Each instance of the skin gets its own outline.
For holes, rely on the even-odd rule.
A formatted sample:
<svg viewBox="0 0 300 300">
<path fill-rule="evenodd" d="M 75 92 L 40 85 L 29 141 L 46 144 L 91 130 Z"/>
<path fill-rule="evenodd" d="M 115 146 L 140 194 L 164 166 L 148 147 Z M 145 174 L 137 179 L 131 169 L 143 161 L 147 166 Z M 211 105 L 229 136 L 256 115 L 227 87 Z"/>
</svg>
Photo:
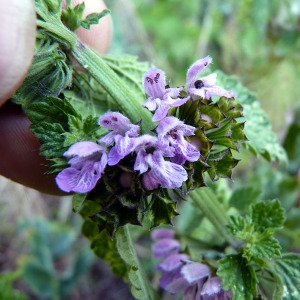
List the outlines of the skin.
<svg viewBox="0 0 300 300">
<path fill-rule="evenodd" d="M 58 189 L 55 183 L 54 176 L 46 174 L 47 170 L 45 159 L 39 155 L 39 151 L 40 145 L 36 138 L 29 130 L 30 122 L 19 107 L 8 100 L 22 83 L 30 66 L 34 51 L 35 31 L 35 14 L 32 0 L 0 0 L 0 18 L 1 22 L 0 31 L 0 39 L 1 43 L 0 52 L 0 133 L 1 140 L 0 147 L 0 175 L 4 176 L 14 181 L 37 190 L 41 192 L 56 195 L 63 195 L 63 192 Z M 83 43 L 85 43 L 99 53 L 103 54 L 107 52 L 111 41 L 111 35 L 112 25 L 110 16 L 105 16 L 98 25 L 93 25 L 89 31 L 82 28 L 75 31 Z M 85 0 L 86 7 L 85 14 L 96 12 L 100 12 L 106 7 L 102 0 Z M 84 1 L 73 1 L 73 5 Z"/>
</svg>

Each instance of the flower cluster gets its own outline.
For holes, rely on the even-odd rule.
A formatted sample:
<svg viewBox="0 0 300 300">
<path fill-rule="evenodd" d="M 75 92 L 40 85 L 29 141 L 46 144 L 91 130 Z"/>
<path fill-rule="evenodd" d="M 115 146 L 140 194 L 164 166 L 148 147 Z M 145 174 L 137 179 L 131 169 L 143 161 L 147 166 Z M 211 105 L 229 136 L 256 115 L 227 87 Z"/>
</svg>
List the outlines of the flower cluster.
<svg viewBox="0 0 300 300">
<path fill-rule="evenodd" d="M 208 56 L 195 62 L 189 69 L 187 73 L 186 97 L 181 96 L 184 87 L 172 88 L 167 85 L 165 74 L 162 70 L 154 68 L 150 70 L 144 75 L 143 82 L 145 92 L 149 96 L 143 106 L 154 113 L 152 121 L 158 123 L 152 135 L 148 134 L 140 135 L 140 125 L 131 124 L 128 118 L 118 112 L 108 112 L 101 116 L 98 123 L 109 131 L 106 135 L 100 138 L 97 143 L 89 141 L 81 141 L 71 146 L 64 154 L 71 166 L 59 172 L 56 178 L 57 184 L 62 191 L 85 193 L 91 191 L 104 173 L 106 166 L 116 166 L 124 157 L 129 157 L 134 161 L 133 170 L 139 172 L 143 186 L 147 190 L 153 190 L 159 187 L 166 188 L 180 188 L 188 178 L 188 174 L 184 166 L 185 162 L 196 162 L 200 156 L 200 150 L 197 143 L 193 144 L 187 140 L 194 135 L 195 127 L 187 125 L 176 117 L 167 115 L 171 107 L 178 107 L 184 104 L 189 100 L 193 101 L 195 97 L 209 98 L 213 95 L 222 96 L 229 98 L 234 97 L 233 93 L 216 86 L 216 78 L 215 74 L 197 79 L 198 75 L 211 63 L 212 59 Z"/>
<path fill-rule="evenodd" d="M 206 264 L 191 261 L 188 255 L 180 252 L 180 243 L 174 238 L 175 234 L 174 231 L 166 229 L 158 229 L 152 232 L 152 238 L 155 242 L 152 247 L 152 249 L 155 258 L 164 257 L 155 270 L 163 273 L 159 281 L 161 287 L 172 294 L 183 292 L 183 299 L 186 300 L 208 300 L 212 299 L 223 300 L 227 300 L 231 299 L 231 292 L 222 289 L 222 282 L 220 277 L 213 276 L 210 268 Z"/>
</svg>

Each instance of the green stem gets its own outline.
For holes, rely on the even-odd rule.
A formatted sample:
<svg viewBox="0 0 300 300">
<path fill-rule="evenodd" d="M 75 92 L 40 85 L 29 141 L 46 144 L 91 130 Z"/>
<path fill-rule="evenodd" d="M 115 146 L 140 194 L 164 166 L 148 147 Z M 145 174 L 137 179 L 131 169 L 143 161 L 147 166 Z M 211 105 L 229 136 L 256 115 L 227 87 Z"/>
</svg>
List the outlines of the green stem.
<svg viewBox="0 0 300 300">
<path fill-rule="evenodd" d="M 158 299 L 158 297 L 151 285 L 143 270 L 141 266 L 138 258 L 131 238 L 130 231 L 128 225 L 119 228 L 116 233 L 116 238 L 117 248 L 119 253 L 121 257 L 128 266 L 128 278 L 131 284 L 131 291 L 135 299 L 145 299 L 154 300 Z"/>
<path fill-rule="evenodd" d="M 105 62 L 99 55 L 80 41 L 75 34 L 62 24 L 61 21 L 50 15 L 43 17 L 48 19 L 45 21 L 38 20 L 37 25 L 47 31 L 58 43 L 62 44 L 67 48 L 82 67 L 107 91 L 119 107 L 121 112 L 125 114 L 131 121 L 135 123 L 142 120 L 142 128 L 144 133 L 149 132 L 153 129 L 154 125 L 151 119 L 151 113 L 146 109 L 141 106 L 141 101 L 136 96 L 119 77 Z M 38 11 L 38 15 L 43 13 L 41 12 Z"/>
<path fill-rule="evenodd" d="M 229 244 L 235 248 L 237 247 L 236 241 L 228 233 L 226 229 L 226 225 L 228 224 L 228 219 L 227 215 L 224 210 L 224 209 L 216 197 L 213 193 L 210 188 L 202 188 L 195 190 L 188 195 L 192 200 L 195 207 L 199 208 L 202 212 L 210 221 L 215 227 L 219 233 Z"/>
<path fill-rule="evenodd" d="M 130 118 L 133 123 L 142 120 L 143 132 L 149 132 L 155 126 L 151 120 L 151 115 L 148 110 L 147 110 L 141 106 L 140 101 L 131 91 L 111 68 L 104 62 L 102 58 L 91 49 L 78 41 L 78 43 L 72 47 L 71 52 L 74 57 L 80 64 L 96 81 L 100 83 L 103 87 L 112 97 L 120 107 L 120 111 L 124 112 L 126 116 Z"/>
</svg>

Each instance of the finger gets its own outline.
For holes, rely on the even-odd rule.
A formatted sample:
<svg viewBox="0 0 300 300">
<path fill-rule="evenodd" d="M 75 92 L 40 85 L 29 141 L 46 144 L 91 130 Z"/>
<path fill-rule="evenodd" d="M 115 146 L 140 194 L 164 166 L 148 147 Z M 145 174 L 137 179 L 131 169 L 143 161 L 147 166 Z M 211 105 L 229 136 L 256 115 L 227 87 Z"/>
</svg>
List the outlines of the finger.
<svg viewBox="0 0 300 300">
<path fill-rule="evenodd" d="M 30 66 L 34 51 L 35 34 L 36 26 L 36 21 L 35 12 L 32 0 L 9 0 L 0 0 L 0 39 L 1 43 L 0 52 L 0 106 L 13 94 L 22 83 Z"/>
<path fill-rule="evenodd" d="M 47 175 L 46 159 L 39 155 L 40 149 L 40 145 L 37 139 L 29 130 L 30 121 L 18 106 L 8 101 L 0 110 L 0 134 L 1 138 L 0 149 L 0 155 L 1 159 L 0 168 L 0 174 L 14 181 L 38 190 L 42 192 L 57 195 L 65 194 L 59 190 L 55 183 L 53 175 Z"/>
<path fill-rule="evenodd" d="M 112 35 L 112 21 L 110 15 L 106 15 L 106 16 L 100 19 L 99 23 L 91 26 L 89 30 L 85 29 L 81 27 L 75 31 L 82 42 L 86 44 L 97 52 L 101 54 L 105 54 L 108 50 L 111 43 Z M 89 14 L 97 12 L 99 13 L 103 11 L 106 7 L 102 0 L 72 0 L 73 7 L 74 6 L 80 3 L 85 2 L 84 18 Z"/>
</svg>

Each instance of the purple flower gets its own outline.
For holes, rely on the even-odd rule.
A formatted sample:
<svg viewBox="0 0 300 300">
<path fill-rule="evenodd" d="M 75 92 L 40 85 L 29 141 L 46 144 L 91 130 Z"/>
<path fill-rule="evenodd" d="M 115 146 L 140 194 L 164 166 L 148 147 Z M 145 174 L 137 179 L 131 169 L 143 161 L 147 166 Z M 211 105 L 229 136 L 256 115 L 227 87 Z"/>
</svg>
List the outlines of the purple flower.
<svg viewBox="0 0 300 300">
<path fill-rule="evenodd" d="M 134 170 L 140 171 L 141 175 L 142 174 L 148 171 L 146 179 L 151 180 L 150 186 L 154 186 L 154 183 L 159 184 L 164 188 L 177 188 L 181 187 L 183 182 L 187 180 L 188 176 L 186 170 L 181 166 L 177 164 L 165 160 L 164 157 L 170 157 L 174 156 L 174 149 L 171 147 L 165 147 L 161 145 L 156 137 L 149 135 L 144 135 L 136 138 L 135 150 L 137 154 L 136 160 L 134 166 Z"/>
<path fill-rule="evenodd" d="M 213 95 L 220 96 L 224 96 L 230 98 L 237 96 L 232 92 L 226 90 L 216 85 L 216 80 L 217 74 L 211 74 L 207 76 L 197 79 L 200 73 L 202 73 L 206 68 L 212 61 L 212 58 L 209 56 L 206 57 L 198 60 L 193 64 L 189 67 L 187 74 L 187 91 L 189 95 L 193 98 L 195 96 L 199 96 L 203 98 L 208 99 Z"/>
<path fill-rule="evenodd" d="M 107 163 L 107 156 L 105 148 L 93 142 L 89 141 L 83 141 L 73 144 L 64 154 L 64 156 L 69 159 L 70 167 L 63 170 L 56 176 L 56 183 L 60 189 L 66 192 L 72 192 L 85 193 L 93 189 L 103 173 Z"/>
<path fill-rule="evenodd" d="M 189 261 L 189 257 L 185 254 L 172 254 L 167 257 L 157 266 L 156 270 L 163 272 L 163 274 L 159 281 L 162 288 L 173 294 L 188 290 L 187 293 L 191 293 L 195 290 L 191 287 L 195 286 L 202 287 L 204 281 L 209 277 L 211 273 L 209 267 L 203 264 Z"/>
<path fill-rule="evenodd" d="M 117 163 L 131 152 L 134 146 L 134 139 L 131 137 L 137 137 L 140 126 L 131 124 L 128 118 L 117 112 L 108 112 L 99 118 L 99 124 L 104 127 L 111 131 L 106 135 L 99 140 L 99 143 L 103 143 L 107 146 L 111 145 L 112 143 L 116 143 L 111 149 L 108 156 L 108 165 L 116 165 Z"/>
<path fill-rule="evenodd" d="M 183 266 L 183 263 L 185 263 L 189 261 L 189 256 L 185 254 L 172 254 L 168 256 L 157 266 L 156 270 L 162 272 L 169 272 L 174 270 L 178 268 Z"/>
<path fill-rule="evenodd" d="M 167 146 L 172 146 L 175 150 L 174 155 L 171 159 L 171 161 L 177 164 L 182 165 L 187 161 L 194 162 L 198 160 L 200 156 L 200 152 L 190 143 L 185 139 L 185 136 L 190 136 L 194 134 L 195 127 L 184 124 L 184 122 L 180 121 L 178 118 L 170 116 L 162 119 L 156 129 L 157 134 L 159 139 Z"/>
<path fill-rule="evenodd" d="M 172 254 L 164 260 L 157 266 L 156 270 L 163 272 L 162 276 L 159 280 L 160 286 L 164 289 L 168 291 L 172 294 L 175 294 L 182 291 L 186 289 L 189 285 L 188 281 L 182 276 L 181 271 L 183 265 L 189 260 L 189 256 L 185 254 Z"/>
<path fill-rule="evenodd" d="M 226 291 L 222 289 L 222 281 L 220 277 L 213 277 L 209 279 L 203 284 L 203 286 L 200 295 L 201 295 L 201 299 L 206 300 L 215 300 L 213 299 L 220 300 L 227 300 L 231 299 L 232 293 L 231 295 L 231 291 Z"/>
<path fill-rule="evenodd" d="M 164 257 L 166 257 L 173 254 L 177 254 L 179 251 L 180 247 L 180 243 L 176 240 L 168 238 L 165 238 L 158 241 L 152 245 L 152 249 L 155 258 Z"/>
<path fill-rule="evenodd" d="M 185 279 L 190 283 L 188 284 L 194 284 L 201 279 L 208 278 L 211 274 L 210 270 L 208 266 L 204 264 L 195 262 L 190 262 L 182 267 L 181 272 L 181 273 Z"/>
<path fill-rule="evenodd" d="M 146 108 L 151 111 L 155 111 L 152 120 L 155 122 L 162 120 L 168 113 L 168 111 L 171 106 L 176 107 L 180 106 L 186 102 L 190 98 L 179 98 L 180 91 L 184 88 L 165 88 L 166 82 L 165 74 L 161 69 L 152 68 L 144 75 L 143 80 L 144 88 L 146 93 L 149 97 L 143 105 Z"/>
<path fill-rule="evenodd" d="M 151 234 L 151 238 L 154 240 L 159 240 L 164 238 L 168 238 L 173 239 L 175 235 L 175 232 L 173 230 L 164 228 L 154 230 Z"/>
</svg>

